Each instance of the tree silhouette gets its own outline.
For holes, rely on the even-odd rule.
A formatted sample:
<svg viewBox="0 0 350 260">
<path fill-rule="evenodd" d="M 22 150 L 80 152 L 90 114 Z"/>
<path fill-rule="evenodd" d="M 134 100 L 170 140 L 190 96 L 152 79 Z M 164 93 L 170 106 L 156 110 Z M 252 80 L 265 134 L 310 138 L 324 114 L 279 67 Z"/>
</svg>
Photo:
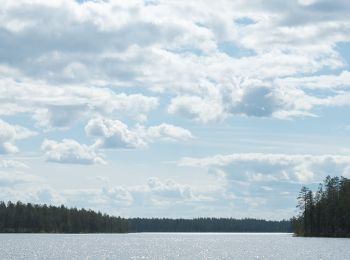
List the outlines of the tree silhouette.
<svg viewBox="0 0 350 260">
<path fill-rule="evenodd" d="M 344 177 L 333 177 L 327 176 L 325 179 L 323 184 L 320 184 L 318 189 L 315 194 L 306 187 L 302 187 L 298 197 L 298 203 L 299 215 L 291 219 L 294 233 L 300 236 L 323 236 L 350 237 L 350 180 Z"/>
</svg>

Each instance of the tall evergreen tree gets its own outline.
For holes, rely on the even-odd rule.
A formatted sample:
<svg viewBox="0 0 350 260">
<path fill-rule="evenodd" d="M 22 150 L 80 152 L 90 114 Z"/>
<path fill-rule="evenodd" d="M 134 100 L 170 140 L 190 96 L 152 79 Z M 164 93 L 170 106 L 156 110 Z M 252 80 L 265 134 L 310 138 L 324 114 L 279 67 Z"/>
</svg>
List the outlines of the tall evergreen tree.
<svg viewBox="0 0 350 260">
<path fill-rule="evenodd" d="M 324 181 L 324 185 L 320 184 L 317 191 L 314 195 L 312 191 L 305 187 L 302 187 L 298 197 L 298 201 L 299 215 L 291 219 L 294 233 L 301 236 L 333 236 L 350 237 L 350 180 L 344 177 L 333 177 L 327 176 Z"/>
</svg>

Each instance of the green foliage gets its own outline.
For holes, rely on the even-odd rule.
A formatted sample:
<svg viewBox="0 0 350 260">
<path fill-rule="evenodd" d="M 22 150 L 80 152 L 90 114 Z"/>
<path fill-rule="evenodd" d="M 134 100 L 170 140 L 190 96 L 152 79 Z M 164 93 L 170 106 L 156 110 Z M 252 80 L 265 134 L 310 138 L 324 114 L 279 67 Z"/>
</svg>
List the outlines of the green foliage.
<svg viewBox="0 0 350 260">
<path fill-rule="evenodd" d="M 310 190 L 303 186 L 298 197 L 298 207 L 300 211 L 299 215 L 291 219 L 294 233 L 300 236 L 318 236 L 341 237 L 350 237 L 350 179 L 342 177 L 333 177 L 327 176 L 323 185 L 321 183 L 315 195 Z"/>
<path fill-rule="evenodd" d="M 4 202 L 0 202 L 0 232 L 33 233 L 122 233 L 128 231 L 128 225 L 126 220 L 119 217 L 112 217 L 105 214 L 97 213 L 91 210 L 87 210 L 83 209 L 79 210 L 75 208 L 68 209 L 62 205 L 59 207 L 43 205 L 24 204 L 20 202 L 15 203 L 9 202 L 6 205 Z"/>
</svg>

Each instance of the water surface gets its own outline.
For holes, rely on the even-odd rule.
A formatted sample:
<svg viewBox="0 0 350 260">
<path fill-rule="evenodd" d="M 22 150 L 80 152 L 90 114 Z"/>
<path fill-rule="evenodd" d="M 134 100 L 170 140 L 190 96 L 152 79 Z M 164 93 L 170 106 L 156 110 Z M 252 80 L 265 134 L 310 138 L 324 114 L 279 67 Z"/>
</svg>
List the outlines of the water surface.
<svg viewBox="0 0 350 260">
<path fill-rule="evenodd" d="M 350 239 L 334 238 L 302 238 L 294 237 L 290 234 L 252 233 L 139 233 L 137 234 L 21 234 L 0 234 L 0 259 L 123 259 L 231 259 L 350 259 Z"/>
</svg>

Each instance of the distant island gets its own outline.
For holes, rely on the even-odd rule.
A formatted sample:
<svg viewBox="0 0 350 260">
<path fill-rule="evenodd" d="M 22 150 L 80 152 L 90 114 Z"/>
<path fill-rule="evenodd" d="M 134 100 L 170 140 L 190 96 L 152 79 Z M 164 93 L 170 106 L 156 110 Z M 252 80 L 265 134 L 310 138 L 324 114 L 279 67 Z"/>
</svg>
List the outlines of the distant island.
<svg viewBox="0 0 350 260">
<path fill-rule="evenodd" d="M 292 232 L 290 220 L 274 221 L 247 218 L 245 219 L 223 218 L 206 218 L 184 219 L 156 218 L 124 218 L 111 216 L 90 210 L 72 208 L 42 205 L 38 205 L 29 203 L 25 204 L 20 202 L 15 203 L 9 202 L 8 203 L 0 202 L 0 233 L 116 233 L 139 232 Z"/>
<path fill-rule="evenodd" d="M 306 187 L 302 187 L 298 197 L 298 207 L 300 211 L 299 216 L 295 217 L 291 220 L 294 233 L 298 236 L 336 237 L 350 237 L 350 179 L 343 177 L 333 177 L 327 176 L 323 184 L 320 184 L 318 190 L 314 193 Z"/>
<path fill-rule="evenodd" d="M 276 221 L 259 219 L 247 218 L 243 219 L 227 218 L 205 218 L 183 219 L 155 218 L 131 218 L 133 219 L 128 219 L 130 232 L 272 232 L 289 233 L 293 231 L 289 220 Z"/>
</svg>

